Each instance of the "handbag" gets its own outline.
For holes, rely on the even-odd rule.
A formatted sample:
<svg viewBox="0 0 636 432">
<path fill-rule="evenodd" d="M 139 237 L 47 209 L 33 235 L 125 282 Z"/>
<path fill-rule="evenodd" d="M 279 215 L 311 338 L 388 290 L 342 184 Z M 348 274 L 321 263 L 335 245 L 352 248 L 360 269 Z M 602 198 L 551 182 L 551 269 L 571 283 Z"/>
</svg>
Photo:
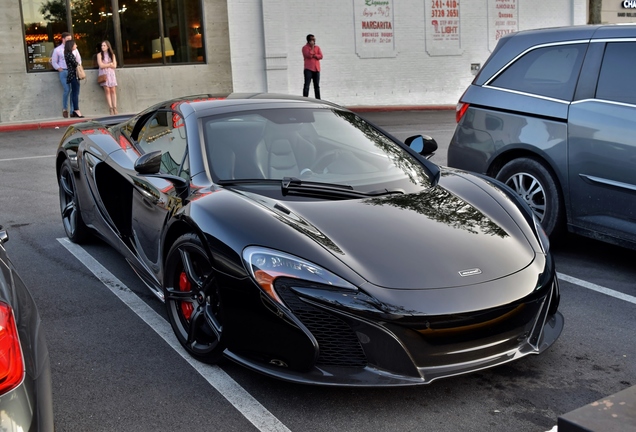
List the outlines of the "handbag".
<svg viewBox="0 0 636 432">
<path fill-rule="evenodd" d="M 107 77 L 104 73 L 104 75 L 98 75 L 97 80 L 98 84 L 105 83 L 107 81 Z"/>
<path fill-rule="evenodd" d="M 85 79 L 86 78 L 86 74 L 82 65 L 80 64 L 78 64 L 76 68 L 76 74 L 78 79 L 81 80 Z"/>
</svg>

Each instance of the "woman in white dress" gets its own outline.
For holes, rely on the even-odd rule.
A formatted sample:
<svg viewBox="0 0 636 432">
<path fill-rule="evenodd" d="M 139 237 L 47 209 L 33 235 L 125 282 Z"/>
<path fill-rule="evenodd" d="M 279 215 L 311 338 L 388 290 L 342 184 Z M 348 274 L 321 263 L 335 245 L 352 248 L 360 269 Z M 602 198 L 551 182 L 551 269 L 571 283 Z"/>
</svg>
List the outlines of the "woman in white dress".
<svg viewBox="0 0 636 432">
<path fill-rule="evenodd" d="M 101 42 L 101 52 L 97 54 L 97 60 L 99 68 L 98 77 L 105 76 L 105 80 L 102 78 L 98 78 L 99 84 L 103 87 L 111 115 L 118 114 L 117 107 L 117 101 L 116 90 L 117 84 L 115 72 L 117 65 L 116 58 L 109 41 L 106 40 Z"/>
</svg>

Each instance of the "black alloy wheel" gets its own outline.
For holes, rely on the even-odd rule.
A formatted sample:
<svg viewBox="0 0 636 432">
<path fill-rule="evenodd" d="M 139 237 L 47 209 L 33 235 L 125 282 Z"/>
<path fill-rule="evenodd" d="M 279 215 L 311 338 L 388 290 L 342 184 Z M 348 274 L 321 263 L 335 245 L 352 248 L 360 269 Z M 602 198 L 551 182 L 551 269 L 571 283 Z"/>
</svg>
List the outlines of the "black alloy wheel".
<svg viewBox="0 0 636 432">
<path fill-rule="evenodd" d="M 222 333 L 221 306 L 218 289 L 210 260 L 198 236 L 194 234 L 185 234 L 178 239 L 170 249 L 166 262 L 164 278 L 164 292 L 167 311 L 170 323 L 179 341 L 192 356 L 201 361 L 208 363 L 216 363 L 221 359 L 224 348 L 222 341 Z"/>
<path fill-rule="evenodd" d="M 565 218 L 563 201 L 561 192 L 549 170 L 539 161 L 529 158 L 519 158 L 511 161 L 504 165 L 497 175 L 496 178 L 512 188 L 528 205 L 537 217 L 548 236 L 555 240 L 563 231 Z"/>
<path fill-rule="evenodd" d="M 59 179 L 59 193 L 60 207 L 63 224 L 67 236 L 73 243 L 81 243 L 86 241 L 90 234 L 89 229 L 84 222 L 82 216 L 77 197 L 77 191 L 74 172 L 70 162 L 67 158 L 61 165 Z"/>
</svg>

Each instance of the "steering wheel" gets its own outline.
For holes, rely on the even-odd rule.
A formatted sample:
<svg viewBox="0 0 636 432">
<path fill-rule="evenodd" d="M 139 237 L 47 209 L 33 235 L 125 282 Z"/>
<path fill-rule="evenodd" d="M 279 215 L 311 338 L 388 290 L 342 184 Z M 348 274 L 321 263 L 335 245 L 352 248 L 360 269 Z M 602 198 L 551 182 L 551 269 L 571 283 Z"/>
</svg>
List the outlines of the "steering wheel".
<svg viewBox="0 0 636 432">
<path fill-rule="evenodd" d="M 320 173 L 324 173 L 326 168 L 339 157 L 339 150 L 330 150 L 323 154 L 318 159 L 314 164 L 311 169 L 313 172 Z"/>
<path fill-rule="evenodd" d="M 300 171 L 299 175 L 301 179 L 305 179 L 309 178 L 314 174 L 312 170 L 309 168 L 304 168 L 304 169 Z"/>
</svg>

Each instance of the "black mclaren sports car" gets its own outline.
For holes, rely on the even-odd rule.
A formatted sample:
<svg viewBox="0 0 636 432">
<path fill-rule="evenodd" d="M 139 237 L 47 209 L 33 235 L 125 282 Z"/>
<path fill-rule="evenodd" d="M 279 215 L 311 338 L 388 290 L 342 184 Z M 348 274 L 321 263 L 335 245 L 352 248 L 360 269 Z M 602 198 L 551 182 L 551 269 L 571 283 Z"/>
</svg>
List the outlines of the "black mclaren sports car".
<svg viewBox="0 0 636 432">
<path fill-rule="evenodd" d="M 224 356 L 253 370 L 288 381 L 323 385 L 376 386 L 427 384 L 433 380 L 499 365 L 546 349 L 560 336 L 564 320 L 558 311 L 559 289 L 548 241 L 533 213 L 510 189 L 495 180 L 466 172 L 437 166 L 428 159 L 438 146 L 431 137 L 418 135 L 401 142 L 353 112 L 325 101 L 271 94 L 231 95 L 224 97 L 205 95 L 167 101 L 121 121 L 89 121 L 70 126 L 60 143 L 56 164 L 62 221 L 69 239 L 79 243 L 96 234 L 120 252 L 165 306 L 177 339 L 194 358 L 214 364 Z"/>
</svg>

